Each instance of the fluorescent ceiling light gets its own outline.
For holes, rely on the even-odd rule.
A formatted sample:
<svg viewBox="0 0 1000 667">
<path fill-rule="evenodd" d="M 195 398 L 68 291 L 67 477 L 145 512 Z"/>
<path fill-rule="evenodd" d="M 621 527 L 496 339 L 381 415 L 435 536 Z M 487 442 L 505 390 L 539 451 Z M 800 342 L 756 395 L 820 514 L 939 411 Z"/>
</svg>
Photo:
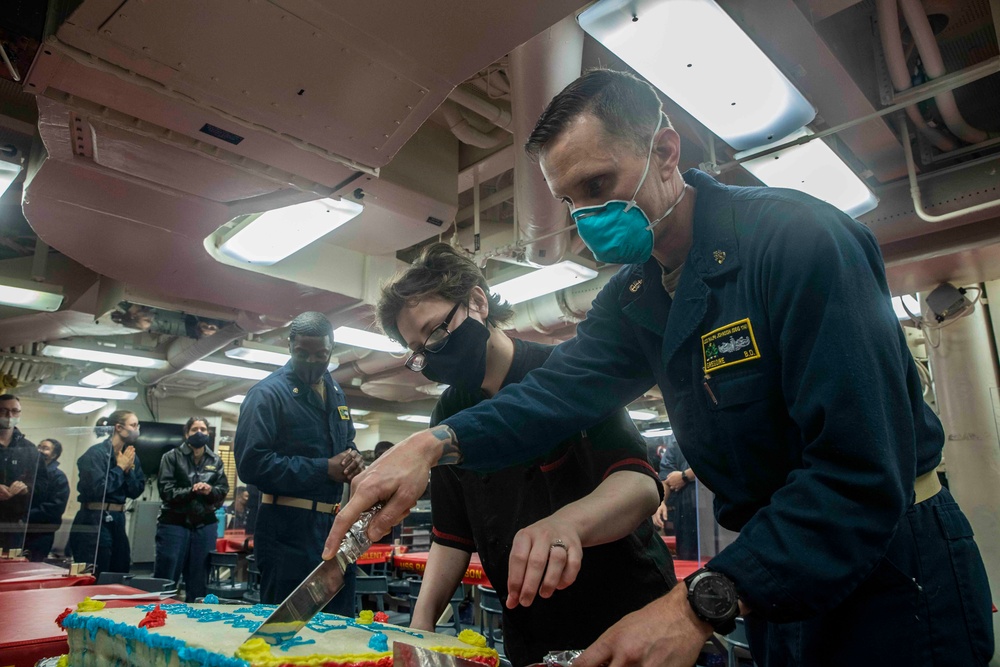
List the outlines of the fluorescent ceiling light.
<svg viewBox="0 0 1000 667">
<path fill-rule="evenodd" d="M 258 265 L 272 265 L 310 244 L 359 215 L 363 210 L 363 205 L 349 200 L 320 199 L 264 212 L 239 217 L 237 225 L 228 234 L 218 250 L 235 259 Z"/>
<path fill-rule="evenodd" d="M 406 348 L 398 344 L 386 336 L 373 332 L 345 326 L 340 326 L 334 332 L 334 339 L 335 343 L 387 352 L 398 353 L 406 352 Z"/>
<path fill-rule="evenodd" d="M 77 400 L 63 407 L 63 411 L 72 414 L 86 414 L 107 406 L 107 401 L 89 400 Z"/>
<path fill-rule="evenodd" d="M 26 309 L 50 312 L 58 310 L 64 300 L 60 287 L 28 281 L 24 281 L 8 278 L 2 278 L 3 282 L 0 286 L 0 305 L 3 305 Z"/>
<path fill-rule="evenodd" d="M 656 412 L 640 410 L 629 410 L 628 413 L 631 419 L 638 421 L 649 421 L 654 419 L 658 416 Z"/>
<path fill-rule="evenodd" d="M 668 428 L 659 428 L 640 432 L 645 437 L 652 437 L 669 436 L 673 434 L 673 430 Z"/>
<path fill-rule="evenodd" d="M 137 368 L 164 368 L 167 364 L 164 359 L 151 356 L 142 356 L 135 351 L 123 352 L 114 352 L 114 348 L 96 349 L 62 345 L 46 345 L 42 351 L 43 356 L 99 363 Z"/>
<path fill-rule="evenodd" d="M 229 349 L 225 351 L 225 356 L 231 358 L 253 363 L 259 363 L 277 366 L 284 366 L 290 359 L 290 354 L 282 348 L 275 346 L 270 346 L 248 343 L 244 343 L 243 345 Z"/>
<path fill-rule="evenodd" d="M 354 426 L 356 430 L 365 430 L 369 428 L 370 426 L 369 424 L 362 422 L 354 422 Z"/>
<path fill-rule="evenodd" d="M 237 404 L 242 404 L 246 397 L 244 394 L 236 394 L 238 395 L 231 396 L 223 400 L 226 402 Z"/>
<path fill-rule="evenodd" d="M 767 186 L 788 188 L 804 192 L 835 206 L 851 216 L 856 217 L 874 209 L 879 201 L 868 187 L 822 139 L 815 140 L 742 162 L 743 166 Z M 813 133 L 805 128 L 782 140 L 791 140 Z M 764 147 L 736 154 L 737 160 L 768 147 Z"/>
<path fill-rule="evenodd" d="M 353 417 L 365 416 L 371 413 L 370 411 L 361 409 L 350 408 L 350 412 Z"/>
<path fill-rule="evenodd" d="M 816 115 L 813 107 L 731 18 L 712 0 L 600 0 L 579 15 L 578 20 L 582 28 L 623 60 L 717 135 L 738 150 L 756 147 L 787 135 L 812 121 Z"/>
<path fill-rule="evenodd" d="M 397 420 L 414 423 L 430 424 L 430 415 L 422 415 L 406 414 L 404 415 L 397 415 Z"/>
<path fill-rule="evenodd" d="M 910 315 L 906 311 L 904 305 L 916 316 L 920 317 L 920 307 L 919 302 L 913 295 L 904 295 L 891 298 L 894 311 L 898 318 L 902 320 L 906 319 L 910 319 Z"/>
<path fill-rule="evenodd" d="M 0 196 L 2 196 L 7 189 L 17 177 L 21 170 L 21 165 L 12 163 L 6 161 L 0 160 Z"/>
<path fill-rule="evenodd" d="M 132 391 L 61 385 L 43 384 L 38 388 L 38 392 L 44 394 L 94 399 L 117 400 L 134 400 L 137 396 L 137 391 Z"/>
<path fill-rule="evenodd" d="M 188 365 L 185 370 L 220 376 L 227 377 L 251 380 L 260 380 L 266 378 L 270 373 L 269 371 L 250 367 L 204 360 L 199 360 Z"/>
<path fill-rule="evenodd" d="M 135 371 L 128 371 L 106 368 L 94 372 L 86 376 L 79 381 L 81 385 L 99 388 L 108 388 L 122 383 L 135 376 Z"/>
<path fill-rule="evenodd" d="M 540 296 L 561 290 L 592 279 L 598 275 L 597 271 L 571 261 L 564 261 L 553 265 L 538 269 L 513 279 L 502 282 L 490 288 L 491 292 L 498 295 L 512 305 L 533 299 Z"/>
</svg>

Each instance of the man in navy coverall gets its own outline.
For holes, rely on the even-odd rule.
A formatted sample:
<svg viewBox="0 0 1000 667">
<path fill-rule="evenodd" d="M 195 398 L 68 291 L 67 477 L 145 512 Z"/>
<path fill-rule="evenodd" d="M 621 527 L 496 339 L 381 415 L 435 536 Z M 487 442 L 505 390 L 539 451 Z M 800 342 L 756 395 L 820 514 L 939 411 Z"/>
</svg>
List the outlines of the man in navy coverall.
<svg viewBox="0 0 1000 667">
<path fill-rule="evenodd" d="M 261 575 L 261 602 L 279 605 L 320 562 L 324 540 L 332 525 L 343 488 L 364 466 L 354 444 L 355 430 L 342 388 L 327 372 L 334 342 L 331 323 L 319 312 L 306 312 L 293 319 L 289 336 L 290 362 L 251 388 L 242 404 L 235 439 L 235 454 L 240 479 L 259 488 L 262 501 L 254 528 L 255 554 Z M 354 617 L 354 567 L 348 570 L 344 587 L 325 611 Z"/>
<path fill-rule="evenodd" d="M 935 474 L 944 443 L 942 424 L 923 401 L 920 380 L 891 304 L 878 244 L 870 230 L 830 205 L 793 190 L 729 187 L 696 170 L 678 172 L 680 138 L 664 119 L 655 89 L 631 75 L 599 70 L 586 73 L 556 97 L 543 114 L 525 148 L 537 157 L 552 194 L 569 204 L 582 238 L 600 260 L 626 265 L 601 291 L 577 332 L 522 382 L 396 445 L 359 479 L 350 503 L 336 521 L 325 551 L 336 545 L 359 513 L 380 500 L 387 503 L 370 532 L 383 535 L 421 493 L 432 465 L 453 464 L 475 470 L 513 463 L 543 454 L 536 447 L 590 425 L 659 384 L 677 440 L 699 480 L 715 493 L 718 522 L 741 535 L 685 583 L 612 627 L 574 663 L 574 667 L 635 664 L 691 666 L 712 631 L 729 632 L 737 612 L 745 616 L 752 652 L 759 667 L 830 665 L 986 665 L 993 652 L 990 593 L 985 571 L 969 522 Z"/>
</svg>

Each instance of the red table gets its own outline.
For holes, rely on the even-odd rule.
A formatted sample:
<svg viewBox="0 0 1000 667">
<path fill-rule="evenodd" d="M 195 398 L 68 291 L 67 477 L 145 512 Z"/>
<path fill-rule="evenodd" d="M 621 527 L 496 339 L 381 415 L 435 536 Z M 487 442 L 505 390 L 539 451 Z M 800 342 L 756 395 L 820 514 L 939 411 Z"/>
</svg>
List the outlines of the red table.
<svg viewBox="0 0 1000 667">
<path fill-rule="evenodd" d="M 365 565 L 387 563 L 393 556 L 393 554 L 402 554 L 407 552 L 409 547 L 405 546 L 384 544 L 374 544 L 356 561 L 358 565 Z"/>
<path fill-rule="evenodd" d="M 671 554 L 676 554 L 676 536 L 672 535 L 661 535 L 661 539 L 668 548 Z"/>
<path fill-rule="evenodd" d="M 0 582 L 30 576 L 42 575 L 55 576 L 68 573 L 66 569 L 53 565 L 42 563 L 11 561 L 0 561 Z"/>
<path fill-rule="evenodd" d="M 239 552 L 252 551 L 253 547 L 253 535 L 248 535 L 243 531 L 229 531 L 227 530 L 222 538 L 217 538 L 216 543 L 216 551 L 221 552 Z"/>
<path fill-rule="evenodd" d="M 409 553 L 393 556 L 393 563 L 395 568 L 402 571 L 422 575 L 425 569 L 429 552 L 422 552 L 418 553 Z M 492 586 L 483 570 L 480 558 L 477 553 L 472 553 L 469 565 L 461 583 L 470 584 L 479 584 L 487 586 Z"/>
<path fill-rule="evenodd" d="M 0 627 L 0 665 L 7 667 L 33 667 L 39 659 L 62 655 L 68 652 L 66 633 L 55 624 L 55 619 L 66 607 L 73 608 L 86 597 L 105 594 L 135 594 L 143 591 L 122 585 L 103 585 L 37 590 L 0 592 L 0 609 L 5 611 Z M 148 604 L 149 600 L 117 600 L 107 602 L 107 608 L 127 607 Z M 160 604 L 175 602 L 169 599 Z"/>
<path fill-rule="evenodd" d="M 706 561 L 700 561 L 682 560 L 674 559 L 674 568 L 676 577 L 679 582 L 705 565 Z"/>
</svg>

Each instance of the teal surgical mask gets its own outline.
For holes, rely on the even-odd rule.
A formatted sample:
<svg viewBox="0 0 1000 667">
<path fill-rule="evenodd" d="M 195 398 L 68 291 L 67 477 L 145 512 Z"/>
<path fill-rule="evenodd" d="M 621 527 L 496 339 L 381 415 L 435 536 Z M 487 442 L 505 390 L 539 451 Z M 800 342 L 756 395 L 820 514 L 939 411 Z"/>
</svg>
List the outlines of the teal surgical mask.
<svg viewBox="0 0 1000 667">
<path fill-rule="evenodd" d="M 671 206 L 660 216 L 651 222 L 646 214 L 636 203 L 636 198 L 649 172 L 653 146 L 664 116 L 660 114 L 651 140 L 644 171 L 630 201 L 611 200 L 599 205 L 571 209 L 571 215 L 576 223 L 578 232 L 597 260 L 608 263 L 621 264 L 634 264 L 643 263 L 649 259 L 652 253 L 654 237 L 653 230 L 657 224 L 670 214 L 683 198 L 686 192 L 685 187 Z"/>
</svg>

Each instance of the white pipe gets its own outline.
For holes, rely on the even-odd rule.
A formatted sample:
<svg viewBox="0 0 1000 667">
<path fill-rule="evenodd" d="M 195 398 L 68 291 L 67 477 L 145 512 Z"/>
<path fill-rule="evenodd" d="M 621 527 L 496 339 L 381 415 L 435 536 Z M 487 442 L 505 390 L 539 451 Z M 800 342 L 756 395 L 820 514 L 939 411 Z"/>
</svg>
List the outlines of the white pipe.
<svg viewBox="0 0 1000 667">
<path fill-rule="evenodd" d="M 488 101 L 462 87 L 456 87 L 447 98 L 481 116 L 494 125 L 508 132 L 512 132 L 512 116 L 511 111 L 495 102 Z"/>
<path fill-rule="evenodd" d="M 547 265 L 559 262 L 565 252 L 570 236 L 567 226 L 568 211 L 564 204 L 553 198 L 537 164 L 526 155 L 522 147 L 534 128 L 539 117 L 554 96 L 581 74 L 584 34 L 572 14 L 513 50 L 510 55 L 510 71 L 514 120 L 515 165 L 514 172 L 515 194 L 515 213 L 521 242 L 525 243 L 527 260 L 533 263 Z M 568 230 L 542 242 L 535 241 L 550 232 L 564 228 Z"/>
<path fill-rule="evenodd" d="M 497 128 L 488 133 L 484 133 L 472 125 L 464 115 L 462 109 L 456 104 L 445 100 L 441 108 L 452 134 L 463 143 L 482 148 L 492 148 L 498 146 L 507 139 L 508 135 L 504 130 Z"/>
<path fill-rule="evenodd" d="M 903 51 L 897 9 L 897 0 L 878 0 L 877 5 L 879 30 L 883 53 L 894 89 L 898 92 L 908 90 L 912 86 Z M 955 149 L 956 145 L 953 141 L 927 125 L 915 104 L 906 108 L 906 114 L 919 132 L 925 136 L 941 151 L 947 152 Z"/>
<path fill-rule="evenodd" d="M 478 207 L 480 211 L 484 211 L 494 207 L 512 199 L 514 195 L 514 190 L 513 186 L 508 186 L 482 198 Z M 455 218 L 456 222 L 461 222 L 469 219 L 473 217 L 476 208 L 474 205 L 459 209 Z"/>
<path fill-rule="evenodd" d="M 910 144 L 909 135 L 905 122 L 900 120 L 900 129 L 910 187 L 910 191 L 915 213 L 922 220 L 933 223 L 948 221 L 985 210 L 1000 207 L 1000 198 L 955 211 L 939 215 L 928 214 L 923 208 L 919 186 L 916 175 L 912 148 Z"/>
<path fill-rule="evenodd" d="M 934 79 L 947 74 L 936 39 L 927 16 L 919 0 L 899 0 L 905 20 L 909 26 L 928 77 Z M 959 110 L 953 94 L 950 90 L 935 97 L 938 108 L 949 130 L 964 141 L 971 144 L 977 144 L 987 140 L 988 134 L 968 124 L 962 116 Z"/>
</svg>

